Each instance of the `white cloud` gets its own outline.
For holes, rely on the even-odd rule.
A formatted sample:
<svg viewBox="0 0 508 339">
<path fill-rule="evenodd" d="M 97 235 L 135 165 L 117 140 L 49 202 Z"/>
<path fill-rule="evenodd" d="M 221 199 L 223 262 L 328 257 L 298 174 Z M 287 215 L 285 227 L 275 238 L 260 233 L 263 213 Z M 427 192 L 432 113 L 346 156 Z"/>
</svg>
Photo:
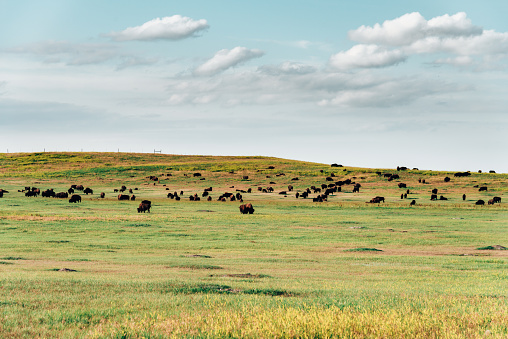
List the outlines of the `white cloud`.
<svg viewBox="0 0 508 339">
<path fill-rule="evenodd" d="M 375 68 L 391 66 L 399 63 L 405 61 L 406 57 L 400 50 L 391 50 L 375 45 L 368 45 L 360 44 L 354 46 L 347 51 L 338 53 L 330 57 L 330 65 L 335 68 L 343 70 L 354 68 Z"/>
<path fill-rule="evenodd" d="M 117 41 L 148 40 L 178 40 L 194 36 L 199 32 L 208 28 L 209 26 L 205 19 L 195 20 L 191 18 L 178 15 L 174 15 L 170 17 L 157 18 L 140 25 L 142 26 L 131 27 L 119 32 L 113 32 L 106 35 Z"/>
<path fill-rule="evenodd" d="M 431 56 L 436 54 L 436 60 L 432 63 L 468 67 L 472 67 L 476 70 L 485 70 L 500 69 L 502 60 L 508 58 L 508 33 L 501 33 L 475 26 L 463 11 L 452 15 L 447 14 L 427 20 L 418 12 L 405 14 L 393 20 L 386 20 L 381 24 L 377 23 L 373 26 L 363 26 L 349 32 L 349 38 L 360 43 L 347 51 L 343 51 L 331 56 L 330 65 L 339 70 L 347 70 L 357 68 L 386 67 L 395 65 L 414 55 L 426 54 Z"/>
<path fill-rule="evenodd" d="M 392 46 L 398 46 L 409 45 L 419 40 L 430 37 L 468 37 L 476 35 L 480 35 L 483 31 L 482 27 L 474 26 L 467 17 L 466 13 L 461 12 L 451 16 L 447 15 L 436 17 L 428 21 L 418 12 L 405 14 L 400 17 L 393 20 L 386 20 L 381 25 L 377 23 L 373 27 L 363 25 L 357 29 L 353 30 L 348 33 L 350 39 L 362 43 Z"/>
<path fill-rule="evenodd" d="M 244 47 L 236 47 L 230 50 L 224 49 L 219 51 L 210 59 L 198 67 L 194 70 L 194 74 L 202 76 L 214 75 L 242 63 L 254 58 L 258 58 L 264 55 L 263 51 L 255 49 L 248 49 Z"/>
<path fill-rule="evenodd" d="M 315 66 L 308 65 L 301 63 L 286 61 L 281 64 L 276 66 L 270 65 L 261 66 L 259 69 L 261 72 L 273 75 L 298 74 L 306 74 L 315 72 L 317 70 Z"/>
</svg>

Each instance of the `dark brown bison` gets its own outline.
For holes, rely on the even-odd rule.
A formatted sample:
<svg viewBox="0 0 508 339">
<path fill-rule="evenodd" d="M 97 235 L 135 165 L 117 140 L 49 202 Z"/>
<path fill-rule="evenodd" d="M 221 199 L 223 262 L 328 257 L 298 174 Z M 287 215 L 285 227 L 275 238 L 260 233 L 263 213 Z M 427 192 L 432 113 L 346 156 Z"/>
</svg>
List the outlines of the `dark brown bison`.
<svg viewBox="0 0 508 339">
<path fill-rule="evenodd" d="M 449 200 L 447 198 L 442 195 L 441 195 L 439 199 L 440 200 Z"/>
<path fill-rule="evenodd" d="M 494 200 L 493 199 L 489 199 L 491 200 L 488 200 L 488 205 L 493 205 L 494 204 Z"/>
<path fill-rule="evenodd" d="M 469 172 L 458 172 L 453 174 L 455 175 L 453 176 L 458 177 L 462 177 L 469 176 L 472 174 Z"/>
<path fill-rule="evenodd" d="M 475 202 L 475 205 L 484 205 L 485 204 L 484 200 L 480 200 L 482 199 L 478 200 L 479 201 Z"/>
<path fill-rule="evenodd" d="M 288 190 L 289 192 L 293 191 L 293 186 L 292 185 L 288 185 Z"/>
<path fill-rule="evenodd" d="M 105 198 L 105 193 L 103 192 L 100 193 L 100 198 Z"/>
<path fill-rule="evenodd" d="M 54 193 L 53 189 L 48 189 L 46 190 L 41 193 L 42 197 L 54 197 L 55 195 L 55 191 Z"/>
<path fill-rule="evenodd" d="M 38 195 L 33 191 L 26 191 L 25 194 L 26 197 L 35 197 Z"/>
<path fill-rule="evenodd" d="M 501 203 L 501 197 L 496 197 L 498 196 L 494 197 L 493 198 L 494 203 Z"/>
<path fill-rule="evenodd" d="M 405 183 L 398 183 L 398 187 L 401 188 L 407 188 L 407 187 Z"/>
<path fill-rule="evenodd" d="M 75 203 L 79 202 L 80 204 L 81 200 L 81 196 L 76 194 L 74 194 L 74 196 L 73 194 L 69 200 L 69 203 Z"/>
<path fill-rule="evenodd" d="M 247 203 L 249 204 L 244 204 L 240 205 L 239 209 L 242 214 L 253 214 L 255 210 L 254 209 L 252 205 L 253 204 Z"/>
<path fill-rule="evenodd" d="M 479 187 L 479 191 L 486 191 L 489 189 L 485 186 L 481 187 Z"/>
<path fill-rule="evenodd" d="M 208 196 L 207 201 L 212 201 L 212 197 L 210 196 Z"/>
<path fill-rule="evenodd" d="M 451 179 L 449 177 L 445 177 L 444 180 L 444 182 L 449 182 Z"/>
<path fill-rule="evenodd" d="M 68 190 L 68 194 L 73 194 L 74 193 L 74 189 L 73 188 L 69 188 Z"/>
<path fill-rule="evenodd" d="M 130 198 L 131 201 L 135 201 L 136 197 L 135 195 L 132 195 Z"/>
<path fill-rule="evenodd" d="M 118 200 L 128 200 L 130 199 L 129 195 L 120 194 L 119 196 L 118 194 Z"/>
<path fill-rule="evenodd" d="M 433 190 L 432 188 L 432 194 L 437 194 L 438 193 L 438 189 L 434 188 Z"/>
<path fill-rule="evenodd" d="M 437 194 L 432 194 L 430 200 L 437 200 L 438 199 Z"/>
<path fill-rule="evenodd" d="M 413 199 L 410 204 L 410 206 L 414 206 L 416 203 L 415 199 L 414 201 Z"/>
<path fill-rule="evenodd" d="M 198 173 L 193 173 L 193 177 L 201 177 L 201 173 L 200 173 L 196 172 Z"/>
<path fill-rule="evenodd" d="M 378 205 L 381 201 L 385 201 L 384 200 L 384 197 L 383 200 L 380 199 L 383 197 L 374 197 L 376 198 L 372 198 L 368 203 L 378 203 Z"/>
<path fill-rule="evenodd" d="M 88 188 L 85 188 L 83 192 L 88 195 L 89 194 L 93 194 L 93 190 L 91 188 L 87 187 Z"/>
<path fill-rule="evenodd" d="M 466 194 L 463 194 L 462 198 L 464 202 L 466 199 Z"/>
<path fill-rule="evenodd" d="M 151 204 L 149 204 L 141 202 L 137 209 L 138 214 L 139 213 L 143 212 L 144 214 L 147 210 L 150 213 Z"/>
<path fill-rule="evenodd" d="M 68 193 L 66 192 L 58 192 L 60 193 L 56 193 L 54 197 L 57 198 L 63 198 L 61 199 L 66 198 L 64 199 L 68 198 Z"/>
<path fill-rule="evenodd" d="M 77 186 L 73 188 L 76 190 L 83 191 L 84 190 L 84 186 L 82 185 L 75 185 Z"/>
</svg>

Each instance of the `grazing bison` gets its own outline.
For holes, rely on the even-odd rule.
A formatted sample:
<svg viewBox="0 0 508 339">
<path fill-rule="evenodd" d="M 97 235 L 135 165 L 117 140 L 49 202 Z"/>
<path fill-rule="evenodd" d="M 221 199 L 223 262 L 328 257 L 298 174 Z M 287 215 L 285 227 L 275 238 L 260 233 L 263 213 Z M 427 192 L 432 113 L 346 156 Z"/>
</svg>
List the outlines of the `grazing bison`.
<svg viewBox="0 0 508 339">
<path fill-rule="evenodd" d="M 438 199 L 437 194 L 432 194 L 430 199 L 431 201 L 436 200 Z"/>
<path fill-rule="evenodd" d="M 53 189 L 48 189 L 46 190 L 41 193 L 42 197 L 54 197 L 55 195 L 55 191 L 54 193 Z"/>
<path fill-rule="evenodd" d="M 68 193 L 66 192 L 58 192 L 60 193 L 56 193 L 54 197 L 57 198 L 66 198 L 64 199 L 68 198 Z"/>
<path fill-rule="evenodd" d="M 353 191 L 353 193 L 357 193 L 358 192 L 359 194 L 359 188 L 361 187 L 357 186 L 354 186 Z"/>
<path fill-rule="evenodd" d="M 82 191 L 84 190 L 84 186 L 82 185 L 75 185 L 77 186 L 73 188 L 76 190 Z"/>
<path fill-rule="evenodd" d="M 491 200 L 488 200 L 488 205 L 493 205 L 494 204 L 494 200 L 493 199 L 489 199 Z"/>
<path fill-rule="evenodd" d="M 74 193 L 74 189 L 73 188 L 69 188 L 68 190 L 68 194 L 73 194 Z"/>
<path fill-rule="evenodd" d="M 404 183 L 399 183 L 398 186 L 400 188 L 407 188 L 406 184 Z"/>
<path fill-rule="evenodd" d="M 374 197 L 376 198 L 372 198 L 368 203 L 377 203 L 379 204 L 382 200 L 384 203 L 384 199 L 385 198 L 381 199 L 383 197 Z"/>
<path fill-rule="evenodd" d="M 93 194 L 93 190 L 92 189 L 87 187 L 88 188 L 85 188 L 83 192 L 88 195 L 89 194 Z"/>
<path fill-rule="evenodd" d="M 449 182 L 451 179 L 449 177 L 445 177 L 444 180 L 444 182 Z"/>
<path fill-rule="evenodd" d="M 484 200 L 480 200 L 482 199 L 478 200 L 475 204 L 476 205 L 484 205 L 485 204 Z"/>
<path fill-rule="evenodd" d="M 76 194 L 74 194 L 74 196 L 73 194 L 69 200 L 69 203 L 75 203 L 79 202 L 80 204 L 81 200 L 81 196 Z"/>
<path fill-rule="evenodd" d="M 35 197 L 38 195 L 33 191 L 27 191 L 26 193 L 25 191 L 25 196 L 28 197 Z"/>
<path fill-rule="evenodd" d="M 249 204 L 244 204 L 240 205 L 239 209 L 242 215 L 243 214 L 253 214 L 255 210 L 254 209 L 252 205 L 253 204 L 247 203 Z"/>
<path fill-rule="evenodd" d="M 413 199 L 410 204 L 410 206 L 414 206 L 416 203 L 415 199 L 414 201 Z"/>
<path fill-rule="evenodd" d="M 193 177 L 201 177 L 201 173 L 195 172 L 197 173 L 193 173 Z"/>
<path fill-rule="evenodd" d="M 139 213 L 143 212 L 144 214 L 147 210 L 150 213 L 151 204 L 149 203 L 145 203 L 141 202 L 137 209 L 138 214 Z"/>
<path fill-rule="evenodd" d="M 489 170 L 489 173 L 491 173 L 495 174 L 496 172 L 493 170 Z"/>
<path fill-rule="evenodd" d="M 131 201 L 135 201 L 136 197 L 135 195 L 132 195 L 130 198 Z"/>
<path fill-rule="evenodd" d="M 212 197 L 210 196 L 208 196 L 207 201 L 212 201 Z"/>
<path fill-rule="evenodd" d="M 493 198 L 494 203 L 501 203 L 501 197 L 496 197 L 498 196 L 494 197 Z"/>
<path fill-rule="evenodd" d="M 100 198 L 105 198 L 105 193 L 103 192 L 100 193 Z"/>
<path fill-rule="evenodd" d="M 129 195 L 119 194 L 118 196 L 118 200 L 128 200 L 130 199 Z"/>
<path fill-rule="evenodd" d="M 453 174 L 455 175 L 453 176 L 458 177 L 462 177 L 469 176 L 472 174 L 469 172 L 458 172 Z"/>
<path fill-rule="evenodd" d="M 447 198 L 442 195 L 441 195 L 439 199 L 440 200 L 449 200 Z"/>
<path fill-rule="evenodd" d="M 479 191 L 487 191 L 487 187 L 485 186 L 481 187 L 480 186 Z"/>
</svg>

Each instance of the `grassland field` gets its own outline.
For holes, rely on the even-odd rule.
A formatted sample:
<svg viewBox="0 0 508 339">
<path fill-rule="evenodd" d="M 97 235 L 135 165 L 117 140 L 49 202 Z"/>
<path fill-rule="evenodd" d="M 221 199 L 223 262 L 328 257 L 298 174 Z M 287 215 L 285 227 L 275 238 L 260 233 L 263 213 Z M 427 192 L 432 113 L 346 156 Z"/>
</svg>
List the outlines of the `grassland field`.
<svg viewBox="0 0 508 339">
<path fill-rule="evenodd" d="M 0 155 L 0 189 L 9 191 L 0 198 L 0 338 L 485 338 L 508 338 L 508 174 L 470 172 L 468 177 L 456 177 L 450 172 L 343 167 L 266 157 L 225 157 L 115 153 L 24 153 Z M 348 179 L 361 184 L 360 192 L 352 193 L 353 185 L 346 185 L 323 202 L 312 202 L 313 192 L 306 200 L 294 196 L 309 187 L 327 184 L 332 172 L 336 181 Z M 25 197 L 24 187 L 66 191 L 73 183 L 94 189 L 94 194 L 81 194 L 83 202 L 72 204 L 66 199 Z M 216 201 L 221 193 L 251 188 L 253 193 L 242 193 L 244 203 L 251 203 L 255 209 L 254 215 L 239 214 L 239 201 Z M 119 201 L 115 191 L 123 185 L 132 189 L 137 201 Z M 190 201 L 188 197 L 210 187 L 213 200 Z M 136 209 L 143 198 L 152 202 L 151 213 L 137 213 Z M 476 206 L 477 199 L 487 201 L 495 196 L 503 198 L 500 204 Z M 431 190 L 436 188 L 448 201 L 430 201 Z M 180 202 L 166 197 L 167 192 L 183 191 Z M 401 178 L 391 181 L 375 172 L 398 174 Z M 385 196 L 384 204 L 365 203 L 375 196 Z M 261 193 L 258 188 L 274 187 L 274 193 Z M 282 195 L 290 184 L 295 190 Z M 399 197 L 409 189 L 407 200 Z M 397 183 L 405 183 L 407 188 L 399 188 Z M 148 179 L 153 174 L 159 181 Z"/>
</svg>

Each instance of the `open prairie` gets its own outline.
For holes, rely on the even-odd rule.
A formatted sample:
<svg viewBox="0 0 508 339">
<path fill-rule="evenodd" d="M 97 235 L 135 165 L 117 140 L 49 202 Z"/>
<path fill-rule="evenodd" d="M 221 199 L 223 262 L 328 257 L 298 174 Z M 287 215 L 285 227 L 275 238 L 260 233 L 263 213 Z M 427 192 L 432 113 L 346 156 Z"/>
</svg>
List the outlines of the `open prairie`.
<svg viewBox="0 0 508 339">
<path fill-rule="evenodd" d="M 508 174 L 471 172 L 465 177 L 454 173 L 422 170 L 372 169 L 261 157 L 227 157 L 110 153 L 33 153 L 29 154 L 0 154 L 0 189 L 6 191 L 0 199 L 0 337 L 33 338 L 195 338 L 199 337 L 306 338 L 453 338 L 508 337 Z M 25 195 L 35 187 L 42 191 L 66 192 L 73 184 L 93 189 L 93 195 L 77 191 L 82 202 L 69 203 L 69 199 Z M 240 194 L 242 201 L 217 201 L 225 193 Z M 250 203 L 255 210 L 253 214 L 240 214 L 239 205 Z M 150 212 L 137 213 L 141 200 L 150 200 Z M 118 200 L 122 185 L 127 189 L 122 193 L 136 200 Z M 384 202 L 368 203 L 376 196 L 384 197 Z M 437 189 L 437 200 L 431 201 L 432 189 Z M 200 201 L 190 201 L 189 196 L 198 196 Z M 487 203 L 496 196 L 501 202 Z M 176 192 L 180 200 L 167 196 Z M 307 199 L 300 196 L 309 189 Z M 398 174 L 390 179 L 384 174 Z M 481 199 L 486 205 L 475 205 Z M 212 189 L 203 197 L 204 189 Z"/>
</svg>

